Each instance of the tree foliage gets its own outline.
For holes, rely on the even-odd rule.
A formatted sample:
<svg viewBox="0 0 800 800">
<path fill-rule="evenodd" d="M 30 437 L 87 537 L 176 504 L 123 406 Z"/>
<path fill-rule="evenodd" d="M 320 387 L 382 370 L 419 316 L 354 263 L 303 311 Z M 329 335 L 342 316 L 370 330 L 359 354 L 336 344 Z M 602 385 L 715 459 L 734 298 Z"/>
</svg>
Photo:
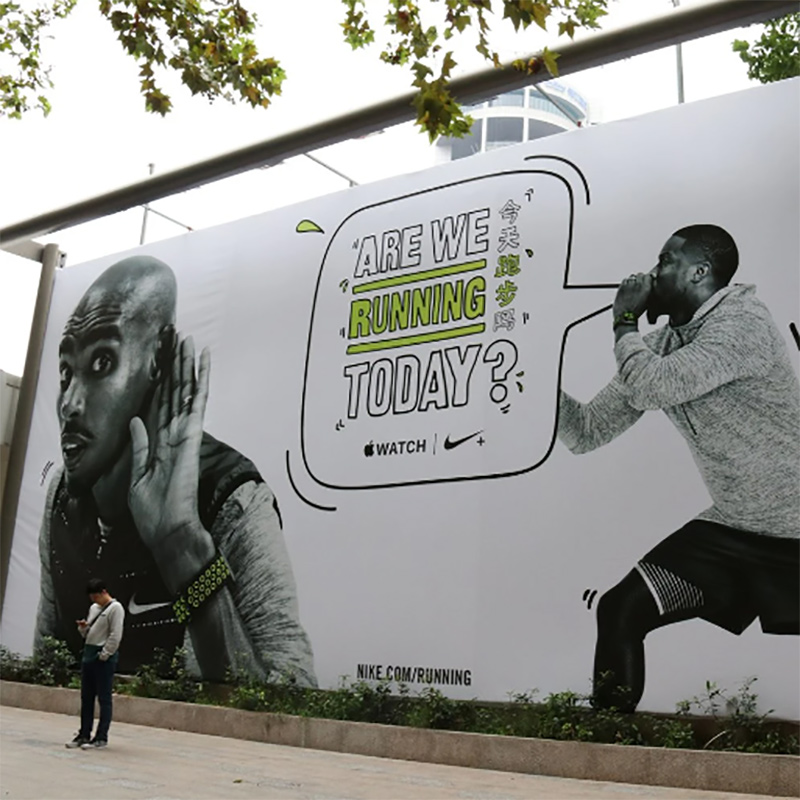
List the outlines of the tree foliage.
<svg viewBox="0 0 800 800">
<path fill-rule="evenodd" d="M 494 0 L 461 0 L 376 0 L 367 7 L 366 0 L 341 0 L 344 7 L 342 29 L 345 42 L 355 50 L 373 45 L 379 32 L 388 41 L 378 56 L 382 62 L 408 70 L 414 88 L 417 123 L 432 139 L 441 134 L 460 136 L 469 131 L 471 121 L 449 89 L 456 62 L 456 45 L 472 33 L 476 52 L 497 67 L 501 58 L 491 45 L 490 24 L 496 17 L 519 32 L 533 25 L 572 38 L 578 29 L 596 29 L 610 0 Z M 140 89 L 148 111 L 166 115 L 173 103 L 159 81 L 165 72 L 175 71 L 192 94 L 215 100 L 244 101 L 255 107 L 268 107 L 273 96 L 280 93 L 285 74 L 276 58 L 261 57 L 253 39 L 258 19 L 237 0 L 99 0 L 99 12 L 108 20 L 124 50 L 139 65 Z M 18 118 L 35 107 L 47 114 L 51 108 L 45 93 L 52 85 L 49 66 L 41 62 L 41 38 L 53 22 L 70 14 L 78 0 L 40 0 L 41 4 L 28 12 L 20 4 L 0 0 L 0 115 Z M 544 70 L 557 75 L 557 54 L 547 48 L 529 60 L 516 62 L 514 67 L 532 75 Z"/>
<path fill-rule="evenodd" d="M 752 43 L 742 40 L 734 40 L 732 48 L 748 66 L 748 78 L 764 83 L 768 83 L 800 75 L 800 12 L 768 22 L 761 37 Z"/>
<path fill-rule="evenodd" d="M 0 116 L 19 118 L 32 107 L 39 107 L 46 115 L 50 110 L 50 105 L 44 93 L 52 86 L 49 67 L 41 62 L 41 40 L 43 32 L 55 19 L 66 17 L 74 7 L 76 0 L 55 0 L 52 5 L 26 10 L 16 2 L 0 2 Z"/>
<path fill-rule="evenodd" d="M 274 58 L 260 58 L 252 37 L 257 21 L 255 16 L 235 0 L 204 5 L 200 0 L 100 0 L 100 11 L 109 21 L 124 49 L 139 65 L 140 85 L 147 109 L 164 115 L 171 109 L 171 100 L 156 83 L 156 68 L 167 67 L 179 73 L 182 81 L 194 95 L 201 95 L 211 100 L 221 97 L 228 100 L 243 100 L 254 106 L 268 107 L 272 95 L 279 94 L 285 74 Z"/>
<path fill-rule="evenodd" d="M 380 54 L 380 59 L 387 64 L 410 67 L 416 92 L 414 103 L 417 113 L 417 123 L 433 139 L 440 134 L 462 136 L 469 131 L 472 120 L 463 111 L 448 87 L 456 63 L 452 40 L 471 29 L 476 35 L 475 50 L 496 67 L 500 67 L 500 57 L 490 44 L 490 16 L 493 12 L 492 0 L 434 0 L 429 6 L 437 9 L 436 22 L 429 25 L 420 4 L 411 0 L 387 0 L 384 21 L 390 39 Z M 607 13 L 608 0 L 501 0 L 502 18 L 509 21 L 516 31 L 524 30 L 533 24 L 546 31 L 550 21 L 556 21 L 558 34 L 573 37 L 577 28 L 599 28 L 599 19 Z M 342 25 L 346 41 L 355 49 L 372 44 L 375 39 L 375 28 L 368 18 L 365 0 L 342 0 L 346 8 L 346 18 Z M 529 60 L 515 62 L 515 68 L 534 75 L 545 68 L 553 75 L 557 74 L 556 54 L 544 47 L 540 55 Z"/>
</svg>

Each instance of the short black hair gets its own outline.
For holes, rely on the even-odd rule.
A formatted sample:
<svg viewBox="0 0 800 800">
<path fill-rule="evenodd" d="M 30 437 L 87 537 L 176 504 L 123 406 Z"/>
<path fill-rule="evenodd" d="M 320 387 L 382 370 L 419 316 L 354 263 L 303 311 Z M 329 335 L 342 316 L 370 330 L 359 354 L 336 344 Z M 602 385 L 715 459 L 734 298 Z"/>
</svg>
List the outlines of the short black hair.
<svg viewBox="0 0 800 800">
<path fill-rule="evenodd" d="M 684 248 L 693 248 L 699 250 L 710 263 L 713 276 L 718 286 L 727 286 L 738 268 L 739 260 L 738 249 L 732 236 L 725 230 L 719 226 L 711 224 L 695 224 L 676 231 L 674 235 L 685 239 Z"/>
<path fill-rule="evenodd" d="M 87 583 L 87 594 L 97 594 L 106 591 L 107 587 L 105 581 L 99 578 L 91 578 Z"/>
</svg>

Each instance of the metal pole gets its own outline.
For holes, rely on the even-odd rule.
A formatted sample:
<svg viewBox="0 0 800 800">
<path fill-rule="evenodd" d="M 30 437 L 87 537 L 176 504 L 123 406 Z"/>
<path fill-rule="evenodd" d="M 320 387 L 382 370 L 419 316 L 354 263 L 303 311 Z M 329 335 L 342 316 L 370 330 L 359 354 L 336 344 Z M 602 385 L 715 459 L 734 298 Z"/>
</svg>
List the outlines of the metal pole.
<svg viewBox="0 0 800 800">
<path fill-rule="evenodd" d="M 677 89 L 678 97 L 678 104 L 684 104 L 684 76 L 682 52 L 682 44 L 679 42 L 676 46 Z M 677 9 L 680 5 L 680 0 L 672 0 L 673 6 Z"/>
<path fill-rule="evenodd" d="M 20 490 L 22 481 L 35 397 L 39 375 L 43 345 L 50 306 L 56 270 L 61 264 L 62 256 L 57 245 L 48 243 L 44 248 L 40 278 L 18 402 L 10 451 L 2 508 L 0 512 L 0 619 L 2 614 L 12 541 L 16 522 Z"/>
<path fill-rule="evenodd" d="M 347 181 L 351 187 L 358 185 L 358 182 L 357 182 L 345 174 L 327 164 L 320 159 L 308 153 L 304 153 L 305 157 L 316 163 L 341 178 Z"/>
<path fill-rule="evenodd" d="M 409 93 L 356 111 L 179 169 L 18 222 L 0 229 L 0 246 L 65 228 L 141 205 L 264 165 L 279 163 L 287 158 L 414 119 L 413 94 Z M 566 75 L 732 28 L 763 21 L 797 11 L 798 0 L 709 0 L 702 4 L 690 6 L 626 28 L 598 33 L 560 47 L 559 67 L 561 74 Z M 462 102 L 474 102 L 551 78 L 542 67 L 534 77 L 508 66 L 498 69 L 492 68 L 454 80 L 451 84 L 452 93 Z"/>
<path fill-rule="evenodd" d="M 143 245 L 145 241 L 147 223 L 148 213 L 150 211 L 149 207 L 146 203 L 143 208 L 143 216 L 139 244 Z M 149 174 L 152 176 L 154 172 L 154 163 L 149 163 Z"/>
<path fill-rule="evenodd" d="M 193 231 L 193 228 L 166 214 L 151 206 L 146 206 L 150 214 L 154 214 L 180 227 L 184 228 L 188 231 Z"/>
</svg>

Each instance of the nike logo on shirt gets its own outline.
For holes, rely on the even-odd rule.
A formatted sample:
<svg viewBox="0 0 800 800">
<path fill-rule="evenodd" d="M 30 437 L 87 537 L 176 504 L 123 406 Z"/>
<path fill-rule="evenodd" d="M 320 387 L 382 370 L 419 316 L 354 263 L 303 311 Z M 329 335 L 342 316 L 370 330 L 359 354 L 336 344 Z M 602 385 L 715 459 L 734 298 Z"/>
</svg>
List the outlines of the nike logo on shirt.
<svg viewBox="0 0 800 800">
<path fill-rule="evenodd" d="M 137 615 L 172 605 L 170 601 L 165 602 L 145 604 L 139 604 L 135 602 L 135 593 L 131 598 L 128 604 L 128 613 L 131 615 Z"/>
</svg>

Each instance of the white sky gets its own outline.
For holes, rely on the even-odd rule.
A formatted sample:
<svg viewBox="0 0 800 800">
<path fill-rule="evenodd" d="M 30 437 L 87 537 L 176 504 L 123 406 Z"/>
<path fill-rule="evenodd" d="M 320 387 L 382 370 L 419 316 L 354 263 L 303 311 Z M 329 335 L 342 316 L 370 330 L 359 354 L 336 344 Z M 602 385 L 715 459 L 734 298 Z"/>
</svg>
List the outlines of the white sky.
<svg viewBox="0 0 800 800">
<path fill-rule="evenodd" d="M 48 118 L 32 112 L 21 121 L 0 119 L 0 223 L 11 223 L 145 177 L 151 162 L 162 172 L 408 91 L 410 74 L 378 62 L 382 39 L 368 52 L 353 52 L 339 37 L 344 7 L 333 0 L 272 3 L 261 13 L 264 24 L 257 37 L 261 53 L 278 57 L 288 74 L 283 93 L 267 111 L 192 98 L 173 80 L 164 81 L 173 98 L 174 111 L 163 119 L 146 113 L 139 93 L 136 64 L 121 51 L 112 30 L 89 0 L 81 0 L 70 18 L 58 24 L 46 48 L 56 86 L 50 95 L 54 110 Z M 259 170 L 154 203 L 154 207 L 197 229 L 345 188 L 347 182 L 300 156 L 269 170 Z M 674 105 L 677 101 L 674 47 L 564 78 L 591 103 L 594 121 L 611 121 Z M 426 138 L 405 125 L 391 131 L 317 151 L 316 155 L 361 183 L 420 168 L 434 162 Z M 0 370 L 22 374 L 38 275 L 38 266 L 0 251 Z M 734 38 L 754 38 L 758 28 L 730 31 L 683 45 L 686 102 L 747 88 L 746 67 L 729 47 Z M 59 243 L 73 264 L 139 244 L 142 209 L 133 210 L 42 238 Z M 671 11 L 672 0 L 614 0 L 605 28 Z M 504 60 L 535 51 L 554 42 L 538 30 L 515 36 L 511 33 L 496 37 L 496 46 Z M 180 234 L 183 229 L 150 214 L 147 242 Z M 480 58 L 470 53 L 471 39 L 456 54 L 462 69 L 480 69 Z M 264 0 L 245 4 L 258 11 Z"/>
</svg>

